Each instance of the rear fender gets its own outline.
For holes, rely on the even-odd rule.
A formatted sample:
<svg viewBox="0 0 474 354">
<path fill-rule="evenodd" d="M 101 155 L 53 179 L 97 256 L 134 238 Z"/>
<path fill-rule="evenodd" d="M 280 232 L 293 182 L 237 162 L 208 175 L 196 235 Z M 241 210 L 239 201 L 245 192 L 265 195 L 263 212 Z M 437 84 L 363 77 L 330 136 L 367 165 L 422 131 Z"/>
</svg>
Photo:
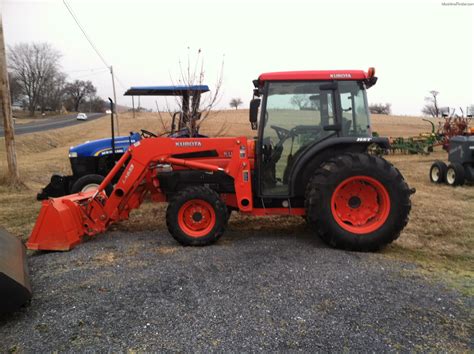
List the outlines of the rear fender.
<svg viewBox="0 0 474 354">
<path fill-rule="evenodd" d="M 339 137 L 337 138 L 331 138 L 315 144 L 311 146 L 305 151 L 297 157 L 289 176 L 290 197 L 304 197 L 306 186 L 313 173 L 323 162 L 336 155 L 346 152 L 366 152 L 368 147 L 373 144 L 379 145 L 382 149 L 388 149 L 390 145 L 388 138 L 376 137 Z"/>
</svg>

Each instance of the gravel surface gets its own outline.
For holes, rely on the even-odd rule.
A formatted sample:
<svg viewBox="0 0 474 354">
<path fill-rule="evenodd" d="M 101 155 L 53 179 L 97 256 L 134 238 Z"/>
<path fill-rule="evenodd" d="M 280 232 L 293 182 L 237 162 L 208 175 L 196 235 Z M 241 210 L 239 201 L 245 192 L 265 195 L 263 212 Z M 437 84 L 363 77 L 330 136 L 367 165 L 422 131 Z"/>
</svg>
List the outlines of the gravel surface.
<svg viewBox="0 0 474 354">
<path fill-rule="evenodd" d="M 126 233 L 115 231 L 102 235 L 65 253 L 35 253 L 29 259 L 34 298 L 29 306 L 14 314 L 0 318 L 0 351 L 128 350 L 219 351 L 338 351 L 473 350 L 469 311 L 472 301 L 441 285 L 430 282 L 416 275 L 415 266 L 389 260 L 383 255 L 344 252 L 328 248 L 310 234 L 290 235 L 264 231 L 245 233 L 229 230 L 216 245 L 200 248 L 180 247 L 164 229 L 156 232 Z"/>
</svg>

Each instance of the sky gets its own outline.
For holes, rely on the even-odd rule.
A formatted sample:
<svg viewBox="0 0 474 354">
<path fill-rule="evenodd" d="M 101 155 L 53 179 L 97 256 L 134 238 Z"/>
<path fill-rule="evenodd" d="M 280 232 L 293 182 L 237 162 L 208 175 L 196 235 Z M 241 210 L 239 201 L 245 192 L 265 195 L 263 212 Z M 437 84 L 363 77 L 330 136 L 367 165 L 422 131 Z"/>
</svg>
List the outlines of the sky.
<svg viewBox="0 0 474 354">
<path fill-rule="evenodd" d="M 447 5 L 456 1 L 370 1 L 238 0 L 108 1 L 66 0 L 108 65 L 112 65 L 119 81 L 116 85 L 118 104 L 131 106 L 131 98 L 122 95 L 128 87 L 144 85 L 167 85 L 178 81 L 180 74 L 180 61 L 185 68 L 189 56 L 193 65 L 197 59 L 197 51 L 201 50 L 206 83 L 214 90 L 223 64 L 221 94 L 217 108 L 229 108 L 230 98 L 240 97 L 246 105 L 252 97 L 252 81 L 264 72 L 298 70 L 361 69 L 376 68 L 377 84 L 368 91 L 369 103 L 392 103 L 392 113 L 402 115 L 419 115 L 430 90 L 439 91 L 440 106 L 463 107 L 474 103 L 474 48 L 474 0 L 466 0 L 465 4 Z M 87 41 L 69 13 L 62 0 L 39 1 L 0 0 L 6 47 L 23 42 L 48 42 L 62 53 L 61 65 L 69 80 L 92 80 L 102 98 L 113 97 L 110 74 L 105 65 Z M 148 108 L 155 108 L 155 98 L 143 97 L 140 104 Z"/>
</svg>

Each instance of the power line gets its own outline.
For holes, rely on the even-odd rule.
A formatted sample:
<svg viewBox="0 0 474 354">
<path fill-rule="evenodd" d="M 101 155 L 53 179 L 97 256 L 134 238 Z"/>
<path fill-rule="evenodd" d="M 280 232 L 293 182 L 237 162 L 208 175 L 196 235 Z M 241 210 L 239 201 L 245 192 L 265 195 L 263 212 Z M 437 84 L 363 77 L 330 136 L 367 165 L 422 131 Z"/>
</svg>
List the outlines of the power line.
<svg viewBox="0 0 474 354">
<path fill-rule="evenodd" d="M 122 88 L 126 90 L 127 88 L 122 82 L 116 74 L 115 73 L 115 77 L 117 81 Z"/>
<path fill-rule="evenodd" d="M 69 5 L 66 0 L 63 0 L 63 2 L 66 7 L 78 26 L 83 34 L 94 50 L 100 58 L 107 68 L 111 67 L 109 66 L 100 52 L 89 37 L 82 26 L 81 25 L 79 21 L 75 15 L 72 9 Z"/>
<path fill-rule="evenodd" d="M 104 64 L 110 71 L 112 82 L 113 94 L 115 106 L 116 108 L 117 103 L 114 74 L 113 67 L 108 65 L 108 64 L 100 52 L 89 37 L 80 23 L 78 19 L 69 5 L 66 0 L 63 0 L 63 2 L 66 7 L 86 39 Z M 114 109 L 115 116 L 116 122 L 117 132 L 119 136 L 119 121 L 117 112 L 115 107 Z M 121 83 L 119 84 L 124 86 Z"/>
<path fill-rule="evenodd" d="M 78 76 L 74 75 L 71 76 L 75 79 L 87 77 L 94 76 L 98 75 L 103 74 L 109 71 L 109 69 L 104 68 L 99 71 L 96 71 L 91 73 L 79 74 Z"/>
<path fill-rule="evenodd" d="M 88 72 L 99 71 L 106 70 L 102 67 L 98 68 L 82 69 L 73 70 L 69 70 L 63 71 L 67 73 L 82 72 Z"/>
<path fill-rule="evenodd" d="M 67 2 L 66 0 L 63 0 L 63 2 L 66 7 L 78 26 L 81 31 L 94 50 L 106 67 L 110 70 L 111 68 L 106 61 L 101 53 L 95 45 L 87 34 L 85 30 L 80 23 L 77 17 L 71 7 Z M 127 89 L 127 88 L 123 83 L 117 76 L 115 72 L 115 77 L 118 82 L 123 89 Z"/>
</svg>

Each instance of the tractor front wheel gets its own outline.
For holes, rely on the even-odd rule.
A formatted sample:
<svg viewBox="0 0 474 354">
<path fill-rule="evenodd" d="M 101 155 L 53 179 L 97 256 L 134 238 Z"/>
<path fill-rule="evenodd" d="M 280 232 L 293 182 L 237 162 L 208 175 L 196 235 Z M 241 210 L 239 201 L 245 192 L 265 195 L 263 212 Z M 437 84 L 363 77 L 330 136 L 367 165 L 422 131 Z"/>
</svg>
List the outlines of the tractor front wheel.
<svg viewBox="0 0 474 354">
<path fill-rule="evenodd" d="M 408 222 L 408 217 L 411 207 L 410 197 L 411 191 L 398 170 L 383 158 L 361 153 L 348 153 L 336 157 L 327 161 L 317 170 L 307 186 L 306 198 L 307 220 L 325 242 L 336 248 L 358 251 L 374 251 L 379 249 L 395 240 Z"/>
<path fill-rule="evenodd" d="M 73 184 L 71 188 L 71 192 L 72 194 L 76 193 L 89 191 L 98 189 L 99 185 L 101 184 L 104 179 L 104 177 L 100 175 L 94 174 L 88 174 L 90 175 L 85 175 L 76 180 Z M 113 188 L 113 186 L 109 184 L 105 189 L 107 196 L 111 195 Z"/>
<path fill-rule="evenodd" d="M 202 246 L 210 244 L 218 240 L 224 232 L 227 224 L 228 216 L 227 208 L 224 202 L 220 199 L 218 194 L 210 188 L 202 186 L 189 187 L 179 192 L 173 197 L 168 206 L 166 216 L 167 227 L 173 238 L 183 245 Z"/>
</svg>

